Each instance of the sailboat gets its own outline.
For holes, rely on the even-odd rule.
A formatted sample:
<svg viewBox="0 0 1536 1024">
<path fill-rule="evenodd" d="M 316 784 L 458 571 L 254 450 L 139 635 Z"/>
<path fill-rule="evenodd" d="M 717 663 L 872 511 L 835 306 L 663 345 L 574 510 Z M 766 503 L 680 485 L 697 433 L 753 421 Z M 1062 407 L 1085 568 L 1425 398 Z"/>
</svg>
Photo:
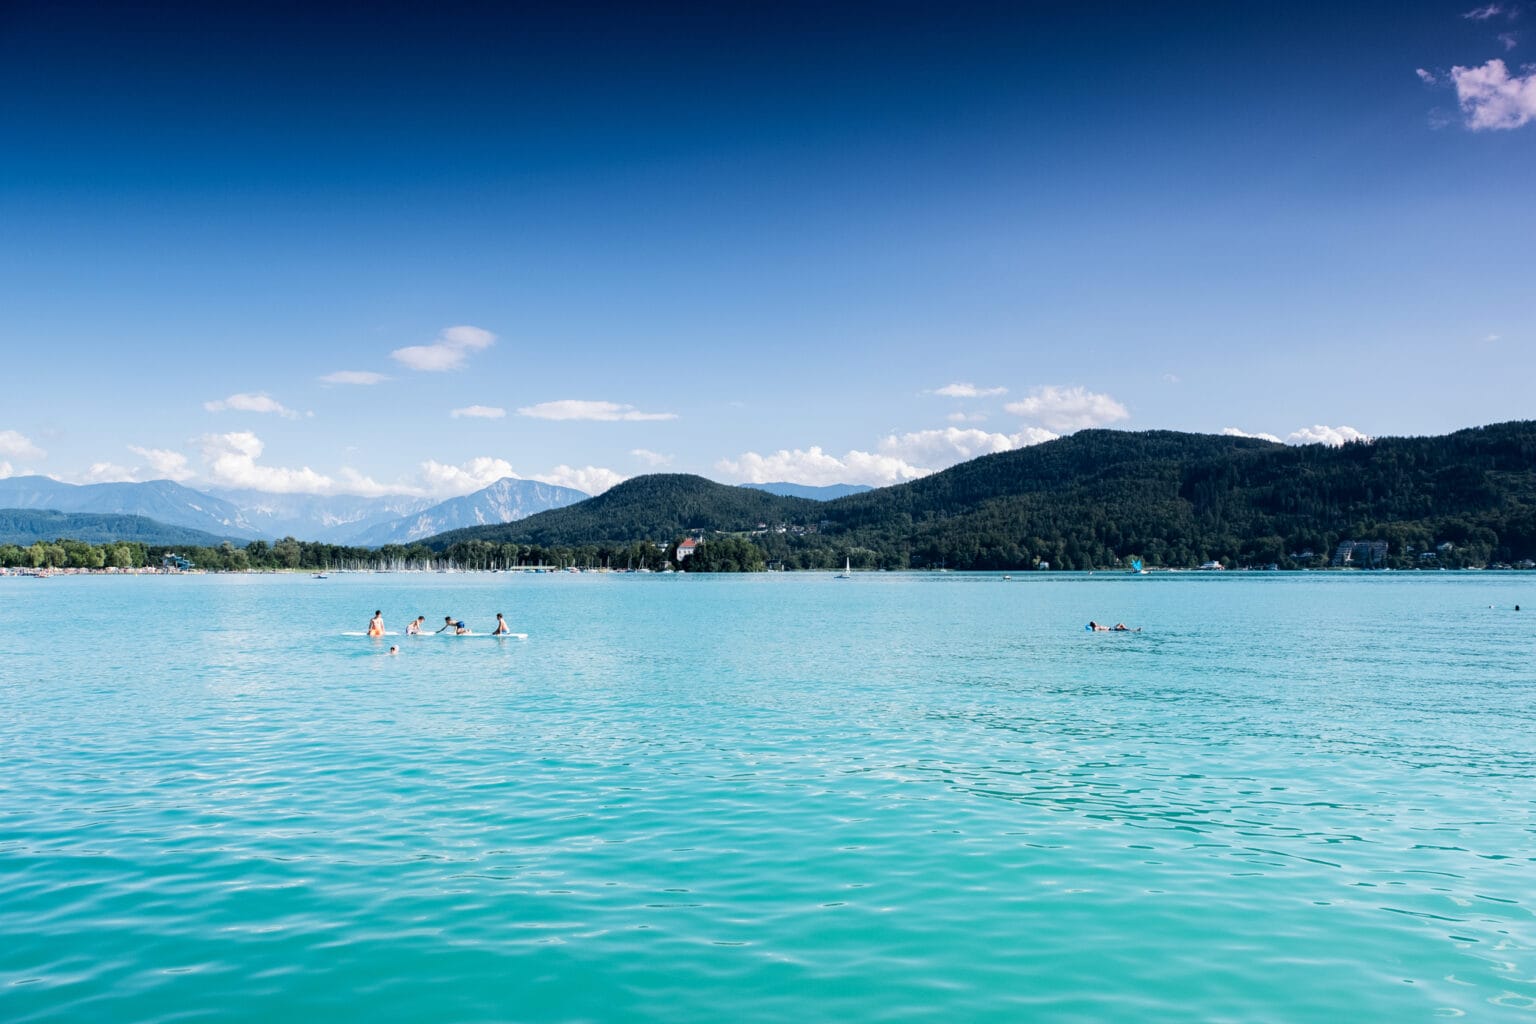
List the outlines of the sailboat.
<svg viewBox="0 0 1536 1024">
<path fill-rule="evenodd" d="M 834 579 L 851 579 L 851 558 L 845 558 L 845 568 L 843 572 L 835 576 Z"/>
</svg>

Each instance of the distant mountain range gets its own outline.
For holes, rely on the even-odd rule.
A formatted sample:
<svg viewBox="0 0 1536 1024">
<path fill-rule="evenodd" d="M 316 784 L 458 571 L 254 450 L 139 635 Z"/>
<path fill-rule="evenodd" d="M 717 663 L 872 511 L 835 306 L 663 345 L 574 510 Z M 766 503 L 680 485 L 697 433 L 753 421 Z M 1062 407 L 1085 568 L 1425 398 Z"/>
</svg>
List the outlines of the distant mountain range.
<svg viewBox="0 0 1536 1024">
<path fill-rule="evenodd" d="M 165 527 L 205 532 L 216 544 L 224 540 L 276 540 L 288 535 L 303 540 L 362 546 L 410 541 L 463 526 L 507 522 L 586 499 L 582 491 L 508 477 L 474 493 L 435 504 L 429 499 L 399 495 L 377 497 L 294 495 L 235 490 L 204 493 L 167 480 L 74 485 L 39 476 L 0 478 L 0 508 L 144 517 Z M 190 540 L 170 540 L 163 543 L 192 544 Z"/>
<path fill-rule="evenodd" d="M 443 502 L 407 515 L 374 525 L 355 534 L 345 543 L 368 546 L 380 546 L 393 543 L 407 543 L 462 527 L 513 522 L 544 511 L 562 508 L 585 500 L 590 496 L 578 490 L 523 479 L 505 478 L 477 492 Z"/>
<path fill-rule="evenodd" d="M 46 510 L 0 508 L 0 543 L 27 546 L 39 541 L 50 542 L 60 538 L 67 538 L 93 544 L 121 541 L 134 541 L 153 546 L 218 546 L 231 538 L 193 529 L 171 526 L 143 516 L 118 514 L 68 513 Z"/>
<path fill-rule="evenodd" d="M 799 484 L 788 482 L 772 482 L 768 483 L 747 483 L 739 486 L 765 491 L 774 495 L 805 498 L 814 500 L 827 501 L 853 494 L 863 493 L 875 489 L 870 486 L 844 483 L 820 486 Z"/>
<path fill-rule="evenodd" d="M 352 544 L 364 532 L 418 513 L 432 506 L 433 499 L 402 495 L 371 497 L 343 495 L 276 494 L 252 490 L 216 489 L 208 493 L 239 508 L 244 518 L 261 537 L 272 539 L 292 536 L 298 539 L 331 543 Z"/>
<path fill-rule="evenodd" d="M 0 478 L 0 508 L 143 516 L 165 525 L 201 530 L 218 536 L 249 540 L 265 536 L 234 503 L 186 487 L 168 480 L 139 483 L 110 483 L 74 485 L 39 476 Z"/>
</svg>

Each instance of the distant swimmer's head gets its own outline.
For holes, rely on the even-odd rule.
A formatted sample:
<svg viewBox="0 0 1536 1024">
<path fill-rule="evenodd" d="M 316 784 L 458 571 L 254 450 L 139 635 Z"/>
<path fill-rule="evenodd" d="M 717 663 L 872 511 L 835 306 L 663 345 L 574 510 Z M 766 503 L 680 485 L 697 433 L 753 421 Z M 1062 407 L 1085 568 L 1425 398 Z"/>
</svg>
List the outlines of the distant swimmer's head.
<svg viewBox="0 0 1536 1024">
<path fill-rule="evenodd" d="M 396 655 L 400 652 L 398 646 L 391 646 L 388 652 L 389 655 Z"/>
</svg>

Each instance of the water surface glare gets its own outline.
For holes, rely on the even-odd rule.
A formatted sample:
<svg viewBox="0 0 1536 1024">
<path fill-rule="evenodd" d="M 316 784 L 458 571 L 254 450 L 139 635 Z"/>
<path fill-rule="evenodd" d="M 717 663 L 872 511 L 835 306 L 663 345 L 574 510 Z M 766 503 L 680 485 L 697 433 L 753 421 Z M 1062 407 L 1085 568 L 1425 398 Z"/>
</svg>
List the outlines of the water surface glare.
<svg viewBox="0 0 1536 1024">
<path fill-rule="evenodd" d="M 705 577 L 492 574 L 0 579 L 0 1021 L 987 1020 L 1287 1021 L 1536 1020 L 1536 575 L 1449 574 L 1061 575 L 878 574 Z M 529 639 L 351 637 L 379 607 L 393 631 L 418 614 L 488 630 L 498 610 Z M 1088 634 L 1088 619 L 1144 626 L 1139 635 Z"/>
</svg>

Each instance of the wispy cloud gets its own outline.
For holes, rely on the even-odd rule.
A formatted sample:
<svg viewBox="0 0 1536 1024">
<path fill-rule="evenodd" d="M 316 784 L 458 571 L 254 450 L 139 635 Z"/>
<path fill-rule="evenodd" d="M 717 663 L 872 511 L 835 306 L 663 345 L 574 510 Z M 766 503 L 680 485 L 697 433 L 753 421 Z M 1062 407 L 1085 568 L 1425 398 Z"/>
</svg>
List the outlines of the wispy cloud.
<svg viewBox="0 0 1536 1024">
<path fill-rule="evenodd" d="M 104 461 L 91 464 L 85 472 L 81 474 L 76 482 L 87 483 L 134 482 L 139 479 L 134 469 Z"/>
<path fill-rule="evenodd" d="M 1519 37 L 1517 33 L 1513 32 L 1504 32 L 1497 36 L 1498 41 L 1502 44 L 1507 52 L 1517 48 L 1519 41 Z"/>
<path fill-rule="evenodd" d="M 1322 425 L 1316 425 L 1295 430 L 1285 438 L 1285 443 L 1293 445 L 1320 444 L 1337 447 L 1349 442 L 1361 441 L 1368 442 L 1374 440 L 1370 436 L 1350 426 L 1333 427 Z"/>
<path fill-rule="evenodd" d="M 15 430 L 0 430 L 0 456 L 6 456 L 11 458 L 39 460 L 46 457 L 46 452 L 35 444 L 31 440 Z"/>
<path fill-rule="evenodd" d="M 373 371 L 341 370 L 322 376 L 318 378 L 321 383 L 333 385 L 373 385 L 388 379 L 386 375 Z"/>
<path fill-rule="evenodd" d="M 178 482 L 192 478 L 196 475 L 190 466 L 187 456 L 174 450 L 150 448 L 130 445 L 128 449 L 137 455 L 147 463 L 150 471 L 145 478 L 152 479 L 168 479 Z"/>
<path fill-rule="evenodd" d="M 1225 427 L 1220 431 L 1221 435 L 1228 436 L 1266 440 L 1275 443 L 1281 443 L 1281 439 L 1275 435 L 1261 432 L 1257 433 L 1248 432 L 1235 427 Z"/>
<path fill-rule="evenodd" d="M 999 396 L 1007 393 L 1007 387 L 980 387 L 973 383 L 965 382 L 956 382 L 933 390 L 932 394 L 954 398 L 978 398 Z"/>
<path fill-rule="evenodd" d="M 1126 419 L 1130 416 L 1125 406 L 1107 394 L 1090 392 L 1082 387 L 1043 386 L 1032 389 L 1028 398 L 1005 405 L 1006 412 L 1036 421 L 1052 431 L 1065 432 L 1104 425 Z"/>
<path fill-rule="evenodd" d="M 1486 21 L 1506 14 L 1508 10 L 1506 6 L 1496 3 L 1491 3 L 1462 13 L 1463 19 L 1478 21 Z"/>
<path fill-rule="evenodd" d="M 1453 67 L 1449 75 L 1454 83 L 1466 126 L 1474 131 L 1493 130 L 1508 130 L 1520 127 L 1536 119 L 1536 68 L 1524 74 L 1511 75 L 1502 59 L 1495 58 L 1478 67 Z"/>
<path fill-rule="evenodd" d="M 1428 85 L 1436 85 L 1439 81 L 1439 77 L 1434 73 L 1424 68 L 1416 68 L 1415 73 L 1422 82 Z"/>
<path fill-rule="evenodd" d="M 450 414 L 452 418 L 467 418 L 498 419 L 506 416 L 506 410 L 502 408 L 479 405 L 470 405 L 472 406 L 452 410 Z"/>
<path fill-rule="evenodd" d="M 649 450 L 636 448 L 629 452 L 632 456 L 652 467 L 667 465 L 673 461 L 673 456 L 663 454 Z"/>
<path fill-rule="evenodd" d="M 469 354 L 490 347 L 496 341 L 496 335 L 484 329 L 466 325 L 445 328 L 433 342 L 426 345 L 409 346 L 393 350 L 391 357 L 408 368 L 420 371 L 440 372 L 459 369 L 463 366 Z"/>
<path fill-rule="evenodd" d="M 967 413 L 958 411 L 948 414 L 946 418 L 951 422 L 959 423 L 970 422 L 984 422 L 987 418 L 986 414 L 980 413 Z"/>
<path fill-rule="evenodd" d="M 238 393 L 223 399 L 204 402 L 204 409 L 211 412 L 238 411 L 263 414 L 275 414 L 292 420 L 300 417 L 299 413 L 283 405 L 279 401 L 264 393 Z"/>
<path fill-rule="evenodd" d="M 522 416 L 550 420 L 625 421 L 661 421 L 678 419 L 675 413 L 653 413 L 641 412 L 633 406 L 604 401 L 570 400 L 559 400 L 519 408 L 518 413 Z"/>
</svg>

